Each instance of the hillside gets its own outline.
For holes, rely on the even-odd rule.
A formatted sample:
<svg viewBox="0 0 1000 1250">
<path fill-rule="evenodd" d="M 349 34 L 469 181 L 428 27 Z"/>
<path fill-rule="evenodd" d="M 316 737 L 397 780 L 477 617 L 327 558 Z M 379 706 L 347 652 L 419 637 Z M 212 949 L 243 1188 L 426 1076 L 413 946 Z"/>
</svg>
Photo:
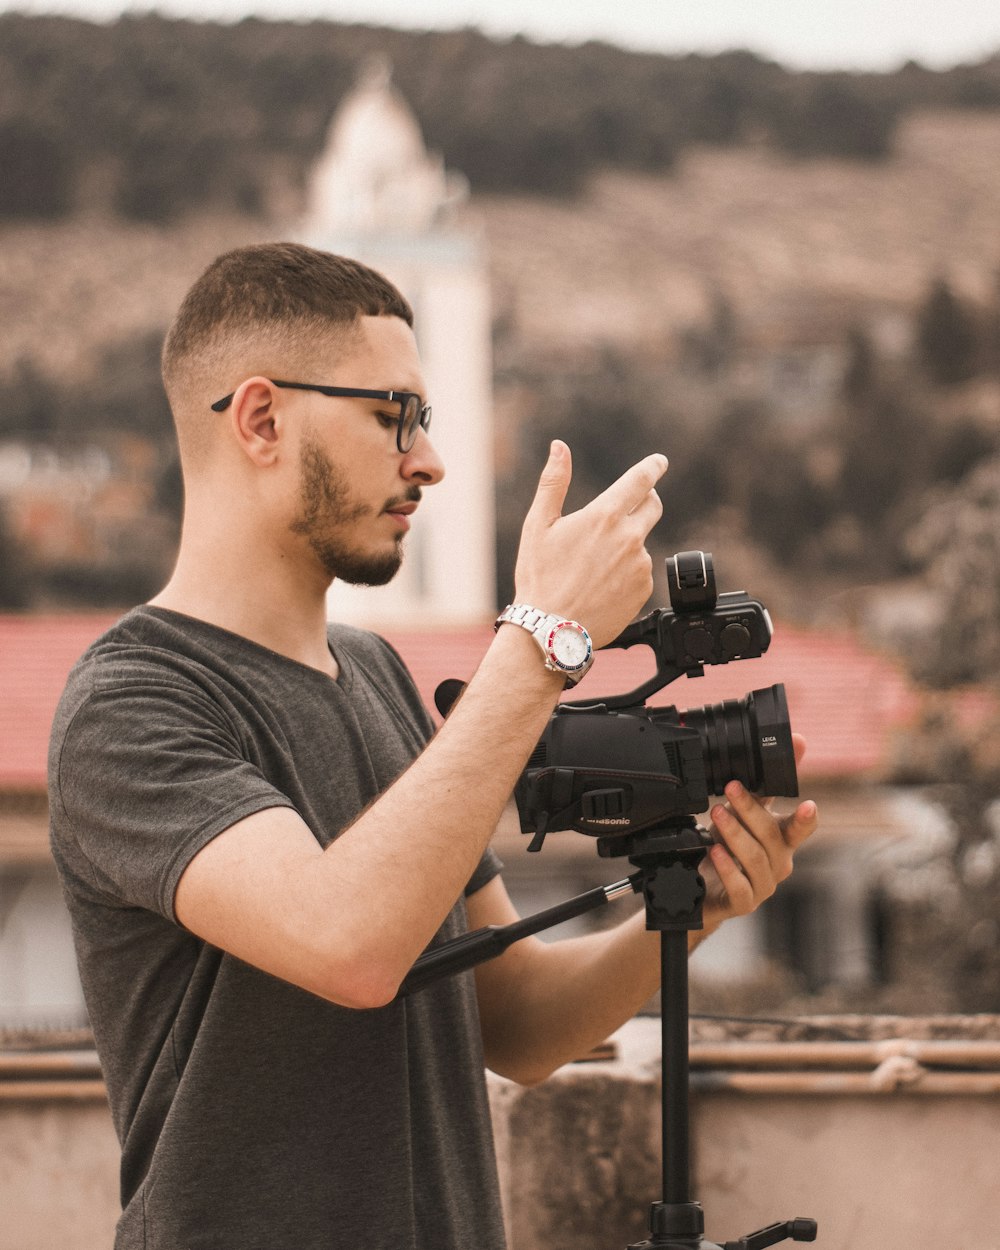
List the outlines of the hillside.
<svg viewBox="0 0 1000 1250">
<path fill-rule="evenodd" d="M 799 157 L 834 155 L 878 162 L 892 152 L 898 118 L 926 106 L 1000 108 L 1000 59 L 936 73 L 911 64 L 893 74 L 798 73 L 744 51 L 713 56 L 644 54 L 593 41 L 579 47 L 489 38 L 474 29 L 416 32 L 325 22 L 191 22 L 132 12 L 108 23 L 0 13 L 0 75 L 4 104 L 0 119 L 0 217 L 64 218 L 88 203 L 104 203 L 131 220 L 166 222 L 206 207 L 267 212 L 277 184 L 298 184 L 323 145 L 327 120 L 370 57 L 387 58 L 430 143 L 480 191 L 570 194 L 600 165 L 650 173 L 665 172 L 693 145 L 762 142 Z"/>
<path fill-rule="evenodd" d="M 978 299 L 988 298 L 1000 269 L 1000 114 L 918 114 L 902 125 L 895 155 L 883 165 L 829 160 L 797 161 L 760 148 L 697 148 L 683 157 L 674 174 L 655 177 L 609 170 L 594 177 L 578 200 L 522 196 L 473 196 L 468 211 L 482 222 L 489 248 L 497 311 L 505 323 L 503 355 L 588 353 L 596 342 L 667 354 L 678 331 L 704 318 L 713 289 L 723 290 L 764 339 L 794 338 L 816 321 L 824 334 L 856 319 L 878 318 L 891 331 L 891 314 L 912 310 L 934 275 L 947 274 L 959 290 Z M 225 246 L 294 232 L 294 212 L 284 221 L 231 214 L 200 214 L 169 226 L 121 222 L 96 214 L 68 221 L 0 226 L 0 311 L 6 331 L 0 344 L 0 374 L 9 376 L 21 360 L 68 380 L 92 375 L 101 347 L 165 326 L 191 278 Z"/>
<path fill-rule="evenodd" d="M 519 344 L 556 347 L 572 355 L 604 340 L 664 352 L 678 330 L 704 318 L 713 287 L 726 293 L 759 337 L 780 341 L 809 331 L 802 318 L 819 319 L 825 332 L 852 320 L 913 310 L 932 276 L 946 274 L 967 296 L 989 299 L 1000 268 L 997 206 L 1000 202 L 1000 116 L 950 113 L 917 115 L 902 126 L 895 155 L 883 165 L 829 160 L 791 161 L 763 148 L 701 149 L 683 156 L 674 177 L 654 178 L 617 172 L 596 176 L 580 203 L 567 204 L 510 197 L 479 201 L 492 251 L 498 308 L 514 314 Z"/>
</svg>

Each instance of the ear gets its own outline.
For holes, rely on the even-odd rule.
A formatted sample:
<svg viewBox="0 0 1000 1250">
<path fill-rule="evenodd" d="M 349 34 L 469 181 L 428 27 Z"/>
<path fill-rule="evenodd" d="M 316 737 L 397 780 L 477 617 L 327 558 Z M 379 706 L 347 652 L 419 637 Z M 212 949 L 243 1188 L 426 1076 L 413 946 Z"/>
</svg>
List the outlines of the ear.
<svg viewBox="0 0 1000 1250">
<path fill-rule="evenodd" d="M 243 382 L 236 390 L 229 411 L 230 427 L 239 447 L 258 466 L 265 467 L 277 461 L 283 430 L 280 392 L 266 377 L 254 376 Z"/>
</svg>

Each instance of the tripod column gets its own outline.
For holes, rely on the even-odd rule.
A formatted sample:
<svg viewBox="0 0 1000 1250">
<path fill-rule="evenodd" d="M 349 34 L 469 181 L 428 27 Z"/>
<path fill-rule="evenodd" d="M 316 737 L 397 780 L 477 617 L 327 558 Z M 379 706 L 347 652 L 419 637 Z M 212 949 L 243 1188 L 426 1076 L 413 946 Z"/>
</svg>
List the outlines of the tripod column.
<svg viewBox="0 0 1000 1250">
<path fill-rule="evenodd" d="M 660 931 L 661 949 L 662 1130 L 663 1201 L 668 1204 L 685 1204 L 689 1202 L 690 1172 L 688 994 L 687 931 Z"/>
<path fill-rule="evenodd" d="M 650 831 L 633 839 L 629 849 L 630 861 L 642 869 L 642 886 L 646 907 L 646 928 L 660 933 L 661 1013 L 662 1199 L 651 1206 L 649 1240 L 628 1250 L 719 1250 L 704 1240 L 704 1214 L 700 1205 L 690 1199 L 688 1003 L 688 932 L 701 928 L 705 885 L 698 871 L 710 838 L 692 820 L 670 830 Z"/>
</svg>

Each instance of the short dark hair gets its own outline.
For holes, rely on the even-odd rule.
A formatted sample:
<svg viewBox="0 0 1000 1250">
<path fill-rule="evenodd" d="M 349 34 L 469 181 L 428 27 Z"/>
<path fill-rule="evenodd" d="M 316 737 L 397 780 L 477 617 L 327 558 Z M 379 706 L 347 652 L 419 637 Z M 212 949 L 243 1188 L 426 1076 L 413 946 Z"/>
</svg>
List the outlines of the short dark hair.
<svg viewBox="0 0 1000 1250">
<path fill-rule="evenodd" d="M 225 253 L 212 262 L 188 291 L 167 334 L 162 355 L 163 375 L 167 388 L 184 365 L 219 340 L 257 331 L 321 331 L 335 325 L 347 327 L 361 316 L 396 316 L 413 326 L 413 311 L 406 298 L 383 275 L 358 261 L 296 243 L 284 242 L 245 246 Z"/>
</svg>

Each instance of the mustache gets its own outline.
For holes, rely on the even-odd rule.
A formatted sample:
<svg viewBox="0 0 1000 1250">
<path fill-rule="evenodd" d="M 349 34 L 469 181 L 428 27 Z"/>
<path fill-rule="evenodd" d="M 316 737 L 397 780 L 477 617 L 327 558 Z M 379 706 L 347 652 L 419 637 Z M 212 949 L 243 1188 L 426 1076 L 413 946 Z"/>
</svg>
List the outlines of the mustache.
<svg viewBox="0 0 1000 1250">
<path fill-rule="evenodd" d="M 383 512 L 390 512 L 404 503 L 413 503 L 418 504 L 422 498 L 422 492 L 420 486 L 412 485 L 401 495 L 392 498 L 384 505 Z"/>
</svg>

